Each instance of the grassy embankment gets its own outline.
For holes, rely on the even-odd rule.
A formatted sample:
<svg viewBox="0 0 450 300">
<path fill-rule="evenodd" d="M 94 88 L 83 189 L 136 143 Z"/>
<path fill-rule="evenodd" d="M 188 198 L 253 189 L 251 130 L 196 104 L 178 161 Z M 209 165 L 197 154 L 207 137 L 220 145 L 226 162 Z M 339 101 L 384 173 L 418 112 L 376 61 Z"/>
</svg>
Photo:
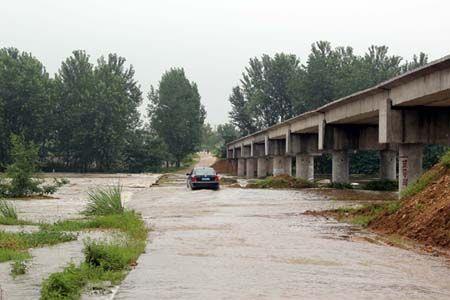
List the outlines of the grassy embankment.
<svg viewBox="0 0 450 300">
<path fill-rule="evenodd" d="M 401 199 L 382 203 L 370 204 L 357 208 L 344 208 L 323 212 L 321 214 L 334 217 L 339 220 L 348 222 L 372 229 L 378 232 L 405 237 L 433 246 L 450 247 L 450 225 L 448 211 L 450 207 L 450 152 L 442 157 L 441 162 L 422 175 L 418 181 L 406 189 L 401 194 Z"/>
<path fill-rule="evenodd" d="M 80 265 L 69 264 L 62 272 L 54 273 L 44 281 L 41 292 L 41 299 L 78 299 L 87 284 L 97 284 L 101 288 L 104 282 L 111 284 L 118 284 L 124 279 L 131 266 L 135 265 L 140 254 L 144 252 L 147 238 L 148 230 L 140 215 L 123 207 L 120 195 L 120 187 L 111 189 L 99 189 L 89 193 L 90 202 L 85 212 L 88 217 L 82 220 L 69 220 L 61 221 L 51 225 L 41 225 L 42 230 L 59 232 L 64 231 L 77 231 L 89 229 L 112 229 L 117 231 L 121 234 L 108 241 L 85 241 L 84 253 L 85 259 Z"/>
</svg>

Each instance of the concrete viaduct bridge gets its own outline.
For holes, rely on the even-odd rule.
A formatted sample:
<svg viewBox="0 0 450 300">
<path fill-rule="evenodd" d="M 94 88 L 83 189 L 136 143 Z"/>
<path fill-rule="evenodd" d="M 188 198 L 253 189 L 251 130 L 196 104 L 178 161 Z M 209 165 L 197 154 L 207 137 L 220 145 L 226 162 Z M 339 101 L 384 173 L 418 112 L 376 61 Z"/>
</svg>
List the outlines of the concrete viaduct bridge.
<svg viewBox="0 0 450 300">
<path fill-rule="evenodd" d="M 314 179 L 314 157 L 326 153 L 332 153 L 332 182 L 349 183 L 349 152 L 357 150 L 378 150 L 380 155 L 380 179 L 397 180 L 397 155 L 399 163 L 399 187 L 400 191 L 417 180 L 422 172 L 423 148 L 425 144 L 437 144 L 450 145 L 450 55 L 420 68 L 406 73 L 370 88 L 337 100 L 315 110 L 297 116 L 291 119 L 234 141 L 227 145 L 227 158 L 234 164 L 238 176 L 255 177 L 262 178 L 268 175 L 292 174 L 293 156 L 296 163 L 296 176 L 310 180 Z"/>
</svg>

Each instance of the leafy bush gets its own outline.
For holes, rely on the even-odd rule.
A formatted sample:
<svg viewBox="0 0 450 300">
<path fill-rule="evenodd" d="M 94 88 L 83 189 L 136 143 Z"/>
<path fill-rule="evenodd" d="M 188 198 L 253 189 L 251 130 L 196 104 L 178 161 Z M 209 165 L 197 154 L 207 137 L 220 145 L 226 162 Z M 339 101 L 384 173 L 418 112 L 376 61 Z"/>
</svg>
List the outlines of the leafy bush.
<svg viewBox="0 0 450 300">
<path fill-rule="evenodd" d="M 104 188 L 99 188 L 92 190 L 88 194 L 88 204 L 86 208 L 83 213 L 88 216 L 103 216 L 107 215 L 120 214 L 124 212 L 124 208 L 122 204 L 121 193 L 122 188 L 118 184 L 117 186 Z"/>
<path fill-rule="evenodd" d="M 450 168 L 450 151 L 449 151 L 444 155 L 443 155 L 441 159 L 441 163 L 447 168 Z"/>
<path fill-rule="evenodd" d="M 96 242 L 90 241 L 85 244 L 84 252 L 85 256 L 85 262 L 93 267 L 98 267 L 105 271 L 115 271 L 127 269 L 131 264 L 135 264 L 138 257 L 144 250 L 145 246 L 145 242 L 132 241 L 127 243 L 121 242 L 105 243 L 107 242 Z"/>
<path fill-rule="evenodd" d="M 76 267 L 73 263 L 67 267 L 61 272 L 51 274 L 49 278 L 44 281 L 42 286 L 41 293 L 41 299 L 45 300 L 48 299 L 78 299 L 80 296 L 81 290 L 87 282 L 87 278 L 80 267 Z"/>
<path fill-rule="evenodd" d="M 261 180 L 257 180 L 256 182 L 248 184 L 246 188 L 276 188 L 274 189 L 281 188 L 291 188 L 295 189 L 312 188 L 316 186 L 314 182 L 311 182 L 307 180 L 286 175 L 280 175 L 276 176 L 268 177 Z"/>
<path fill-rule="evenodd" d="M 365 190 L 384 191 L 397 191 L 398 189 L 398 182 L 396 181 L 389 180 L 383 179 L 385 180 L 377 180 L 371 181 L 365 184 L 364 187 Z"/>
<path fill-rule="evenodd" d="M 14 277 L 25 274 L 27 270 L 27 266 L 25 261 L 23 260 L 16 260 L 12 263 L 11 264 L 11 275 Z"/>
<path fill-rule="evenodd" d="M 11 165 L 7 166 L 5 176 L 7 180 L 3 178 L 0 182 L 0 197 L 21 197 L 35 194 L 42 195 L 46 195 L 55 193 L 57 189 L 65 183 L 67 179 L 58 180 L 54 178 L 54 185 L 48 185 L 40 186 L 43 181 L 33 177 L 37 170 L 38 147 L 32 143 L 27 143 L 22 136 L 12 135 L 11 140 L 12 147 L 11 154 L 13 162 Z"/>
<path fill-rule="evenodd" d="M 349 183 L 331 182 L 333 183 L 328 184 L 327 187 L 337 189 L 353 189 L 353 186 Z"/>
<path fill-rule="evenodd" d="M 18 218 L 16 208 L 11 204 L 3 200 L 1 200 L 0 203 L 0 217 L 7 219 L 17 220 Z"/>
<path fill-rule="evenodd" d="M 25 143 L 23 136 L 11 135 L 11 142 L 12 146 L 11 153 L 13 163 L 6 168 L 6 177 L 11 180 L 7 186 L 7 193 L 9 196 L 16 197 L 28 195 L 39 192 L 39 185 L 41 181 L 32 178 L 37 169 L 36 164 L 38 157 L 38 147 L 32 143 Z"/>
</svg>

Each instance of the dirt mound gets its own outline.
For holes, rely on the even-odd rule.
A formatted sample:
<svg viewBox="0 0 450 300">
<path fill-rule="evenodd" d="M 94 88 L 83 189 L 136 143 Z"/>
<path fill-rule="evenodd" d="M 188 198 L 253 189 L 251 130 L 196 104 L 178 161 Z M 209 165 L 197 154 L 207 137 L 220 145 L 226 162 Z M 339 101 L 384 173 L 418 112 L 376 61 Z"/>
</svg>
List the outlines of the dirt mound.
<svg viewBox="0 0 450 300">
<path fill-rule="evenodd" d="M 370 222 L 369 228 L 382 233 L 403 235 L 409 238 L 425 243 L 426 245 L 450 248 L 450 169 L 443 164 L 439 164 L 434 167 L 420 179 L 429 178 L 431 173 L 433 179 L 420 191 L 414 195 L 401 200 L 398 211 L 392 212 L 385 211 Z"/>
<path fill-rule="evenodd" d="M 233 172 L 233 164 L 228 160 L 218 160 L 210 167 L 213 167 L 216 171 L 216 172 L 224 174 L 232 174 Z"/>
</svg>

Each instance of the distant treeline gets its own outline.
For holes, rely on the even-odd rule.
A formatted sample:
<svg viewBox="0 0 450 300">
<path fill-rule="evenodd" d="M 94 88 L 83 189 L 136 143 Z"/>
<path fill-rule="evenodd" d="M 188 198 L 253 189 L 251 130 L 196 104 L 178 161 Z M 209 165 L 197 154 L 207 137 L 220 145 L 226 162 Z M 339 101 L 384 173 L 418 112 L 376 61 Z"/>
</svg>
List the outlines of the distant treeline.
<svg viewBox="0 0 450 300">
<path fill-rule="evenodd" d="M 237 137 L 246 135 L 286 120 L 304 112 L 314 109 L 339 98 L 367 88 L 393 77 L 426 64 L 429 58 L 424 52 L 413 56 L 412 60 L 408 61 L 397 55 L 389 55 L 387 46 L 371 46 L 364 55 L 356 55 L 352 47 L 341 47 L 333 48 L 329 42 L 320 41 L 313 44 L 310 53 L 304 62 L 294 54 L 279 53 L 272 56 L 267 55 L 250 59 L 249 64 L 244 70 L 239 84 L 233 88 L 229 98 L 232 108 L 230 114 L 231 124 L 237 128 L 236 136 L 228 135 L 231 140 Z M 351 155 L 351 172 L 371 174 L 378 170 L 378 157 L 375 151 L 357 152 Z M 425 167 L 431 165 L 444 150 L 443 146 L 427 146 L 425 154 Z M 320 173 L 331 173 L 330 157 L 325 155 L 317 159 L 316 171 Z M 232 132 L 229 127 L 227 133 Z"/>
<path fill-rule="evenodd" d="M 199 143 L 205 114 L 196 85 L 187 79 L 183 69 L 171 69 L 163 75 L 157 87 L 152 87 L 149 96 L 150 104 L 146 118 L 147 122 L 143 123 L 138 110 L 143 100 L 142 92 L 134 77 L 134 70 L 132 66 L 127 66 L 125 58 L 112 54 L 101 57 L 93 64 L 85 51 L 74 51 L 70 57 L 63 61 L 59 70 L 54 77 L 49 76 L 43 64 L 29 53 L 22 52 L 14 48 L 2 48 L 0 54 L 0 169 L 11 161 L 11 135 L 21 135 L 27 142 L 31 142 L 39 147 L 39 160 L 43 169 L 73 171 L 127 171 L 136 172 L 157 170 L 165 163 L 179 164 L 182 159 L 196 150 Z"/>
</svg>

